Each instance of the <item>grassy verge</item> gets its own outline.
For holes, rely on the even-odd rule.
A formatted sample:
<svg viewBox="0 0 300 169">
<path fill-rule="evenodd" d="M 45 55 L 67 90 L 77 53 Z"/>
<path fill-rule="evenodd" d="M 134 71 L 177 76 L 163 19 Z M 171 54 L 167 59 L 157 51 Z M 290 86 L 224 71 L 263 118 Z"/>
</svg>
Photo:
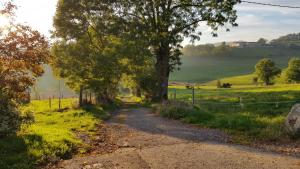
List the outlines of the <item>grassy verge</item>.
<svg viewBox="0 0 300 169">
<path fill-rule="evenodd" d="M 209 87 L 198 89 L 195 93 L 196 103 L 194 107 L 189 106 L 182 104 L 178 104 L 181 102 L 191 102 L 191 90 L 177 88 L 177 101 L 167 107 L 162 108 L 160 112 L 162 116 L 181 120 L 185 122 L 195 124 L 204 127 L 220 129 L 229 133 L 233 136 L 236 142 L 243 143 L 249 143 L 255 141 L 277 141 L 288 138 L 283 126 L 286 117 L 292 106 L 300 101 L 300 96 L 299 85 L 276 85 L 278 86 L 266 87 L 247 86 L 230 89 L 218 89 Z M 240 104 L 240 98 L 242 98 L 242 103 Z M 174 89 L 170 89 L 171 94 Z"/>
<path fill-rule="evenodd" d="M 28 105 L 22 106 L 22 112 L 33 112 L 34 120 L 33 124 L 22 127 L 21 131 L 14 136 L 6 138 L 0 139 L 0 168 L 7 169 L 29 169 L 34 168 L 38 165 L 62 158 L 68 158 L 76 151 L 79 146 L 84 146 L 82 142 L 76 137 L 75 132 L 83 132 L 92 134 L 96 124 L 101 123 L 101 119 L 109 117 L 100 107 L 88 106 L 81 109 L 74 108 L 74 99 L 66 99 L 62 101 L 63 112 L 59 112 L 54 105 L 58 105 L 58 101 L 54 100 L 52 103 L 52 109 L 49 108 L 48 101 L 34 101 Z"/>
<path fill-rule="evenodd" d="M 286 137 L 287 136 L 283 129 L 283 125 L 285 117 L 285 113 L 279 110 L 278 111 L 266 110 L 266 109 L 259 112 L 254 113 L 255 111 L 253 107 L 241 108 L 236 107 L 218 106 L 210 106 L 208 105 L 192 107 L 188 107 L 186 108 L 169 105 L 168 108 L 162 108 L 159 113 L 164 117 L 181 120 L 188 123 L 199 125 L 199 126 L 217 129 L 220 129 L 232 135 L 235 142 L 240 143 L 249 143 L 253 141 L 275 141 Z"/>
</svg>

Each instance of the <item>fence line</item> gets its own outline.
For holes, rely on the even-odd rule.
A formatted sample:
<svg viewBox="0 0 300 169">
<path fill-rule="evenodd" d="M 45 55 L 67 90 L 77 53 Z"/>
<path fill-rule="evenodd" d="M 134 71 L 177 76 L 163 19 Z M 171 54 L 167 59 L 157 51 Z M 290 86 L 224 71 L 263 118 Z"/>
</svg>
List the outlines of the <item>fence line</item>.
<svg viewBox="0 0 300 169">
<path fill-rule="evenodd" d="M 300 100 L 290 101 L 282 101 L 266 102 L 217 102 L 207 101 L 195 100 L 194 104 L 195 103 L 210 104 L 218 104 L 222 105 L 223 103 L 223 105 L 236 104 L 249 104 L 247 105 L 252 104 L 274 104 L 289 103 L 295 103 L 300 102 Z M 185 99 L 177 99 L 175 100 L 180 101 L 191 102 L 191 103 L 193 102 L 192 98 L 191 100 Z"/>
<path fill-rule="evenodd" d="M 176 101 L 180 101 L 192 103 L 194 106 L 197 102 L 197 104 L 207 104 L 224 105 L 241 105 L 239 106 L 247 105 L 264 104 L 276 104 L 276 106 L 279 106 L 279 104 L 288 103 L 299 103 L 300 101 L 300 100 L 289 100 L 271 101 L 261 101 L 256 102 L 246 101 L 241 97 L 238 97 L 239 101 L 233 102 L 217 102 L 201 100 L 196 98 L 195 95 L 196 94 L 194 89 L 192 87 L 191 91 L 192 90 L 191 92 L 184 92 L 183 94 L 192 96 L 189 98 L 177 98 L 176 96 L 179 94 L 175 88 L 172 94 L 171 92 L 170 95 L 171 100 Z M 231 98 L 233 98 L 232 96 Z"/>
</svg>

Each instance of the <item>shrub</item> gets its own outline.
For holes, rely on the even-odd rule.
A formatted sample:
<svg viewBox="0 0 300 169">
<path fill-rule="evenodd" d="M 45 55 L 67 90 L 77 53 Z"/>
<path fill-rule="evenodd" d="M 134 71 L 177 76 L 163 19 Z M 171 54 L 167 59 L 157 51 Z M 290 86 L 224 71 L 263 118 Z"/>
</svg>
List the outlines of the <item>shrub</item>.
<svg viewBox="0 0 300 169">
<path fill-rule="evenodd" d="M 195 109 L 189 113 L 184 119 L 185 122 L 195 124 L 207 123 L 208 122 L 215 119 L 215 117 L 212 113 L 208 113 L 202 110 L 196 109 Z"/>
<path fill-rule="evenodd" d="M 272 81 L 275 77 L 280 75 L 281 73 L 281 69 L 277 67 L 276 68 L 275 62 L 269 59 L 261 59 L 255 66 L 255 70 L 257 75 L 259 79 L 265 83 L 267 85 L 273 85 Z"/>
<path fill-rule="evenodd" d="M 189 85 L 184 86 L 187 88 L 185 89 L 193 89 L 193 86 Z"/>
<path fill-rule="evenodd" d="M 178 120 L 182 120 L 188 123 L 198 124 L 202 123 L 206 123 L 216 118 L 215 117 L 213 114 L 209 113 L 206 112 L 200 109 L 201 108 L 194 107 L 184 102 L 173 102 L 169 103 L 169 104 L 161 106 L 159 110 L 160 115 L 164 117 Z"/>
<path fill-rule="evenodd" d="M 0 101 L 0 137 L 2 137 L 13 134 L 19 129 L 21 123 L 21 119 L 18 111 L 15 104 L 12 102 L 6 99 L 1 98 Z"/>
<path fill-rule="evenodd" d="M 298 58 L 293 58 L 289 61 L 287 70 L 285 72 L 285 78 L 286 82 L 294 82 L 299 83 L 300 81 L 300 59 Z"/>
<path fill-rule="evenodd" d="M 191 106 L 186 103 L 182 102 L 177 102 L 175 103 L 169 103 L 165 105 L 160 106 L 159 108 L 159 112 L 161 116 L 173 119 L 181 119 L 185 117 L 186 117 L 189 112 L 193 111 L 193 107 Z"/>
<path fill-rule="evenodd" d="M 256 85 L 258 84 L 258 77 L 253 77 L 252 82 L 255 86 Z"/>
<path fill-rule="evenodd" d="M 221 88 L 222 86 L 222 84 L 220 80 L 218 80 L 217 83 L 217 88 Z"/>
<path fill-rule="evenodd" d="M 231 88 L 232 86 L 232 84 L 228 83 L 224 83 L 223 85 L 222 83 L 222 88 Z"/>
<path fill-rule="evenodd" d="M 33 122 L 34 121 L 34 117 L 32 112 L 29 111 L 25 112 L 21 115 L 18 109 L 18 105 L 8 97 L 8 95 L 4 92 L 0 90 L 0 137 L 2 137 L 15 134 L 19 129 L 22 122 L 25 124 L 28 124 Z"/>
</svg>

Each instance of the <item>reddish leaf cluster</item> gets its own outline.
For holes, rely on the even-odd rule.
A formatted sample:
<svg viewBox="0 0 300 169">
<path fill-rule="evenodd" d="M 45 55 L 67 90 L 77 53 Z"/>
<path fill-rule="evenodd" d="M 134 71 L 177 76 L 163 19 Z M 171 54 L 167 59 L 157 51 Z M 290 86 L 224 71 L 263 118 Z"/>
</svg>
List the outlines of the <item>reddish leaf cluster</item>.
<svg viewBox="0 0 300 169">
<path fill-rule="evenodd" d="M 44 72 L 43 67 L 44 64 L 48 63 L 49 57 L 50 55 L 48 50 L 49 46 L 47 40 L 37 31 L 32 30 L 30 27 L 22 25 L 13 25 L 10 29 L 4 36 L 0 38 L 0 89 L 5 91 L 13 98 L 19 98 L 24 96 L 25 92 L 29 87 L 33 85 L 37 77 L 41 76 Z"/>
<path fill-rule="evenodd" d="M 0 9 L 0 14 L 3 15 L 7 15 L 11 16 L 14 15 L 14 11 L 17 7 L 17 6 L 13 4 L 11 0 L 7 1 L 7 2 L 3 4 L 3 9 Z"/>
</svg>

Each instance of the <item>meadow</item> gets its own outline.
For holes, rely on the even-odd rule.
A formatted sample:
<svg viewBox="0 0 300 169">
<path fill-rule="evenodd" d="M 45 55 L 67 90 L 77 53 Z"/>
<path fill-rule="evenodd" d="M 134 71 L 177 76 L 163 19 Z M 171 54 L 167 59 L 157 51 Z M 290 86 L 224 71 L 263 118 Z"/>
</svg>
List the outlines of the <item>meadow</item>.
<svg viewBox="0 0 300 169">
<path fill-rule="evenodd" d="M 89 147 L 86 145 L 77 138 L 76 133 L 81 133 L 81 132 L 92 135 L 94 129 L 97 124 L 101 123 L 102 119 L 108 118 L 108 114 L 100 107 L 94 106 L 88 106 L 81 108 L 76 108 L 76 101 L 73 99 L 64 99 L 62 102 L 62 111 L 58 111 L 58 100 L 52 100 L 52 106 L 50 109 L 48 100 L 40 101 L 33 101 L 29 104 L 20 106 L 22 113 L 32 113 L 34 120 L 30 125 L 24 124 L 21 129 L 16 135 L 0 139 L 0 169 L 29 169 L 61 159 L 65 159 L 71 157 L 74 152 L 83 152 Z"/>
<path fill-rule="evenodd" d="M 170 106 L 169 111 L 163 111 L 162 116 L 179 119 L 185 122 L 195 124 L 204 127 L 220 129 L 234 136 L 234 139 L 238 142 L 248 143 L 254 141 L 278 141 L 287 138 L 288 136 L 284 129 L 284 125 L 285 119 L 291 108 L 295 104 L 300 102 L 300 85 L 286 85 L 281 84 L 272 86 L 236 85 L 230 89 L 217 89 L 217 87 L 213 85 L 209 86 L 197 86 L 195 90 L 195 103 L 193 109 L 185 110 L 179 107 L 174 107 Z M 169 89 L 170 93 L 170 97 L 175 103 L 180 105 L 180 102 L 185 102 L 192 103 L 192 89 L 187 89 L 183 86 L 174 86 Z M 176 91 L 176 99 L 174 99 L 174 94 Z"/>
<path fill-rule="evenodd" d="M 201 51 L 194 53 L 188 50 L 183 49 L 183 55 L 181 59 L 182 63 L 179 71 L 174 71 L 171 75 L 170 80 L 172 81 L 204 83 L 210 81 L 227 77 L 243 75 L 253 73 L 255 64 L 260 60 L 264 58 L 269 58 L 273 60 L 280 68 L 286 68 L 290 58 L 300 56 L 300 50 L 282 47 L 251 47 L 247 48 L 231 48 L 229 52 L 224 53 L 220 56 L 216 56 L 212 54 L 207 56 L 208 55 L 201 54 Z"/>
<path fill-rule="evenodd" d="M 239 76 L 235 76 L 231 77 L 223 78 L 216 80 L 211 81 L 203 84 L 205 85 L 212 86 L 216 86 L 218 80 L 222 82 L 220 83 L 228 83 L 232 84 L 236 86 L 253 85 L 253 78 L 257 77 L 258 76 L 253 73 L 251 74 L 243 75 Z M 280 76 L 274 78 L 273 82 L 276 84 L 286 84 L 285 78 L 284 71 L 283 71 Z M 263 82 L 259 81 L 258 80 L 257 84 L 263 84 Z"/>
</svg>

